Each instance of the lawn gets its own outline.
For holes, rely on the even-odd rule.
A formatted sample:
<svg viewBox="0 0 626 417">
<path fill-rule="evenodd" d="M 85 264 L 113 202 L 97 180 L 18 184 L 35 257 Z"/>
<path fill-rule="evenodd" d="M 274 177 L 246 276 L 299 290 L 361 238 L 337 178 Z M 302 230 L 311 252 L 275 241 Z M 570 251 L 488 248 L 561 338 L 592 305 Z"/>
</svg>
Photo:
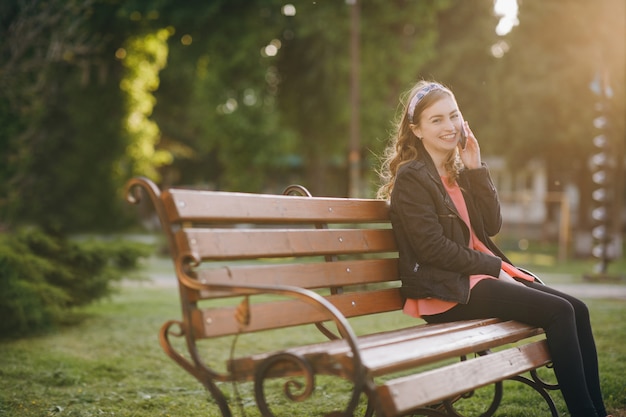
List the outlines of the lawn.
<svg viewBox="0 0 626 417">
<path fill-rule="evenodd" d="M 79 416 L 177 416 L 186 417 L 219 415 L 217 408 L 209 401 L 201 385 L 166 357 L 158 345 L 157 332 L 163 321 L 180 316 L 176 288 L 142 283 L 122 286 L 116 296 L 76 311 L 71 322 L 49 334 L 12 341 L 0 341 L 0 416 Z M 617 300 L 595 300 L 589 300 L 600 359 L 602 382 L 608 407 L 615 416 L 626 417 L 626 302 Z M 506 383 L 504 404 L 497 416 L 515 417 L 544 415 L 536 409 L 542 402 L 538 395 L 518 383 Z M 302 405 L 297 414 L 301 416 L 316 416 L 328 403 L 337 406 L 345 400 L 349 387 L 334 380 L 320 379 L 317 385 L 314 402 Z M 244 414 L 235 406 L 234 415 L 259 416 L 253 404 L 252 389 L 248 383 L 238 387 Z M 382 316 L 375 322 L 354 320 L 355 327 L 396 325 L 408 319 L 398 312 Z M 276 341 L 277 336 L 262 339 L 242 339 L 238 341 L 237 350 Z M 289 336 L 296 340 L 314 340 L 314 328 L 308 327 Z M 219 362 L 228 355 L 229 343 L 223 342 L 221 354 L 213 360 Z M 567 415 L 560 394 L 554 395 L 562 414 Z M 232 386 L 226 386 L 229 395 L 234 397 Z M 285 415 L 295 415 L 294 411 L 284 411 Z M 275 402 L 281 407 L 282 398 Z"/>
</svg>

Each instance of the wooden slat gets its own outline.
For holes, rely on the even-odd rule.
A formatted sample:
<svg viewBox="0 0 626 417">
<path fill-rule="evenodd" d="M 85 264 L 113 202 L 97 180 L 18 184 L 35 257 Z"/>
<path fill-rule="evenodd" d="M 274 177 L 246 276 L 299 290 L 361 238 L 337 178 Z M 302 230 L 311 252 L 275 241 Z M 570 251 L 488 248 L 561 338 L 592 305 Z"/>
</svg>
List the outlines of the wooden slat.
<svg viewBox="0 0 626 417">
<path fill-rule="evenodd" d="M 204 191 L 181 189 L 170 189 L 161 194 L 170 222 L 196 221 L 195 222 L 213 221 L 268 222 L 321 222 L 325 223 L 378 222 L 388 221 L 388 204 L 382 200 L 290 196 Z"/>
<path fill-rule="evenodd" d="M 422 323 L 414 326 L 362 336 L 358 338 L 358 344 L 361 349 L 372 349 L 391 344 L 404 342 L 408 340 L 434 336 L 457 331 L 471 329 L 501 322 L 501 319 L 491 318 L 436 324 L 426 324 Z M 347 355 L 349 351 L 345 340 L 335 340 L 288 349 L 285 351 L 303 357 L 310 357 Z M 271 356 L 274 352 L 268 352 L 235 359 L 229 361 L 229 370 L 235 369 L 239 372 L 253 374 L 257 364 Z"/>
<path fill-rule="evenodd" d="M 372 376 L 379 376 L 482 351 L 514 342 L 540 334 L 542 330 L 512 321 L 501 321 L 497 319 L 480 320 L 451 323 L 431 329 L 427 326 L 397 330 L 364 337 L 359 339 L 363 362 Z M 306 357 L 319 373 L 335 374 L 341 370 L 352 369 L 350 347 L 343 341 L 334 341 L 320 344 L 293 348 L 286 351 L 302 357 Z M 232 368 L 252 374 L 257 364 L 273 354 L 264 353 L 232 361 Z"/>
<path fill-rule="evenodd" d="M 270 329 L 275 329 L 330 320 L 328 314 L 313 306 L 298 300 L 285 300 L 281 301 L 251 304 L 251 321 L 249 325 L 243 328 L 243 332 L 253 332 Z M 347 293 L 328 296 L 327 299 L 348 318 L 358 316 L 400 310 L 402 306 L 403 300 L 397 288 L 380 290 L 362 291 L 355 293 Z M 204 338 L 222 336 L 238 333 L 240 327 L 235 317 L 236 313 L 236 306 L 222 308 L 195 310 L 192 314 L 192 327 L 197 338 Z"/>
<path fill-rule="evenodd" d="M 405 342 L 378 347 L 371 349 L 364 350 L 362 359 L 368 368 L 375 374 L 383 374 L 435 362 L 441 360 L 481 351 L 505 344 L 516 342 L 523 339 L 541 334 L 543 330 L 513 321 L 508 321 L 473 329 L 469 329 L 423 338 L 409 340 Z"/>
<path fill-rule="evenodd" d="M 231 259 L 248 259 L 270 257 L 320 256 L 338 254 L 361 254 L 387 252 L 392 252 L 397 249 L 392 229 L 306 229 L 302 230 L 294 229 L 252 229 L 248 230 L 236 229 L 201 229 L 185 228 L 176 233 L 176 239 L 181 249 L 180 253 L 194 254 L 204 259 L 220 260 Z"/>
<path fill-rule="evenodd" d="M 207 284 L 227 283 L 237 285 L 288 285 L 312 289 L 386 282 L 398 281 L 397 258 L 353 260 L 342 261 L 283 264 L 262 264 L 222 267 L 197 270 L 198 281 Z M 211 293 L 206 293 L 205 296 L 210 297 Z"/>
<path fill-rule="evenodd" d="M 377 388 L 380 404 L 381 415 L 388 417 L 408 414 L 411 410 L 441 401 L 486 385 L 532 370 L 550 363 L 550 357 L 545 340 L 513 348 L 433 370 L 393 380 Z"/>
</svg>

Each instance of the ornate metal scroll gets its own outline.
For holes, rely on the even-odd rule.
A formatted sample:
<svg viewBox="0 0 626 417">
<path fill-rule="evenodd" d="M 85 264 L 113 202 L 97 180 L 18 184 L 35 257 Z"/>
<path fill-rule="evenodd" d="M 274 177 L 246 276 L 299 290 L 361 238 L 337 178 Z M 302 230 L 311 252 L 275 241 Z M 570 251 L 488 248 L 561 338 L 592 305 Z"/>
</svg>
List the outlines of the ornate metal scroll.
<svg viewBox="0 0 626 417">
<path fill-rule="evenodd" d="M 292 378 L 285 382 L 283 389 L 285 396 L 292 401 L 299 402 L 309 399 L 315 388 L 315 380 L 314 371 L 305 358 L 289 353 L 280 353 L 272 356 L 263 362 L 261 366 L 256 370 L 254 383 L 255 389 L 255 398 L 260 411 L 263 416 L 272 416 L 274 415 L 269 408 L 265 397 L 264 382 L 273 366 L 286 362 L 293 363 L 301 370 L 301 374 L 305 380 L 304 384 Z"/>
<path fill-rule="evenodd" d="M 137 205 L 141 202 L 142 198 L 141 190 L 144 190 L 149 197 L 158 216 L 163 231 L 167 238 L 170 252 L 173 258 L 176 258 L 174 238 L 170 225 L 167 222 L 166 212 L 161 199 L 161 191 L 155 183 L 146 177 L 135 177 L 127 182 L 125 191 L 126 199 L 129 203 Z"/>
</svg>

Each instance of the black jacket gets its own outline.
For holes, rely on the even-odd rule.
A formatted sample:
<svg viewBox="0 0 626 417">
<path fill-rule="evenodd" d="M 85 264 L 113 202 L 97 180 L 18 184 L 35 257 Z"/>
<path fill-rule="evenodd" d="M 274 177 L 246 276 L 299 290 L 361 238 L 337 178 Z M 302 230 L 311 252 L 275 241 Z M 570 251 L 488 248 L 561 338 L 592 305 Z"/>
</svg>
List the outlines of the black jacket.
<svg viewBox="0 0 626 417">
<path fill-rule="evenodd" d="M 496 256 L 490 255 L 468 248 L 469 229 L 462 219 L 445 189 L 432 160 L 423 147 L 420 151 L 421 157 L 402 166 L 398 171 L 391 196 L 391 220 L 399 251 L 399 267 L 403 296 L 407 298 L 434 298 L 466 304 L 469 300 L 469 275 L 484 274 L 499 277 L 502 260 L 509 261 L 489 237 L 499 232 L 502 221 L 498 196 L 486 166 L 476 169 L 462 171 L 458 179 L 468 210 L 471 223 L 478 237 Z"/>
</svg>

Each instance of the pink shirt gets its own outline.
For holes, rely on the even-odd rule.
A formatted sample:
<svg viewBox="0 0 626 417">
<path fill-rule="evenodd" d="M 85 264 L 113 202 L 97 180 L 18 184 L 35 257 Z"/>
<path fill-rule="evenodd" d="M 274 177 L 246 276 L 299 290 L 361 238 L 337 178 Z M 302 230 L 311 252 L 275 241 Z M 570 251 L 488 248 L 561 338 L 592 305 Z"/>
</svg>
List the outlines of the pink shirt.
<svg viewBox="0 0 626 417">
<path fill-rule="evenodd" d="M 470 248 L 485 253 L 494 255 L 485 244 L 478 239 L 471 225 L 468 210 L 460 188 L 457 184 L 449 185 L 446 178 L 442 177 L 443 184 L 459 213 L 462 220 L 468 225 L 470 232 L 470 236 L 468 244 Z M 432 315 L 442 313 L 454 307 L 458 303 L 432 298 L 426 299 L 407 299 L 404 306 L 403 312 L 414 317 L 420 317 L 423 315 Z M 516 277 L 530 281 L 534 281 L 533 277 L 519 270 L 513 266 L 503 261 L 501 268 L 510 275 Z M 479 282 L 484 279 L 498 279 L 488 275 L 472 275 L 469 277 L 470 285 L 470 290 Z"/>
</svg>

